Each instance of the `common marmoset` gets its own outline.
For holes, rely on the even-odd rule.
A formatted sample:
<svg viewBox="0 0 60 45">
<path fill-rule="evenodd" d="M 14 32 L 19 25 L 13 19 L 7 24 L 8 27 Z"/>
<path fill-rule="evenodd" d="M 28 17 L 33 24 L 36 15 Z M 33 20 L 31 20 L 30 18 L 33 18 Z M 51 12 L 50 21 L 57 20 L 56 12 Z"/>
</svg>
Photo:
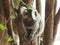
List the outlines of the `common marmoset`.
<svg viewBox="0 0 60 45">
<path fill-rule="evenodd" d="M 43 21 L 41 16 L 36 9 L 30 9 L 25 7 L 21 7 L 21 14 L 23 18 L 23 23 L 26 30 L 26 32 L 25 36 L 27 39 L 31 39 L 32 40 L 33 39 L 35 35 L 41 35 L 44 30 L 44 19 Z"/>
</svg>

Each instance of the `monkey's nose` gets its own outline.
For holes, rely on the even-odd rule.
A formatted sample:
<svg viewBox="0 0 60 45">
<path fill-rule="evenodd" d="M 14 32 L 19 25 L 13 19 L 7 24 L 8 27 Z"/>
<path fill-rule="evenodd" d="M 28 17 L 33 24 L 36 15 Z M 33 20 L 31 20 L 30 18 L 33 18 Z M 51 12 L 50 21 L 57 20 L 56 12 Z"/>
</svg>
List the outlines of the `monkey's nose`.
<svg viewBox="0 0 60 45">
<path fill-rule="evenodd" d="M 22 17 L 25 19 L 29 17 L 26 15 Z"/>
</svg>

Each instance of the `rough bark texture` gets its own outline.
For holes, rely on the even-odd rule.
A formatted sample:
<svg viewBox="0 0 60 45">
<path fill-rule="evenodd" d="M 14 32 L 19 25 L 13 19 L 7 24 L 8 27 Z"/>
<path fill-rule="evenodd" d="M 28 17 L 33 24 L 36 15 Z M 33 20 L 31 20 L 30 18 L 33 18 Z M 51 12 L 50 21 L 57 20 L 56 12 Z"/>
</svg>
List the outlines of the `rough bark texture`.
<svg viewBox="0 0 60 45">
<path fill-rule="evenodd" d="M 33 4 L 34 0 L 22 0 L 27 4 Z"/>
<path fill-rule="evenodd" d="M 36 0 L 36 7 L 37 11 L 41 14 L 41 5 L 40 0 Z"/>
<path fill-rule="evenodd" d="M 55 16 L 54 19 L 54 30 L 53 34 L 54 40 L 57 32 L 57 27 L 60 20 L 60 8 L 58 12 Z"/>
<path fill-rule="evenodd" d="M 6 20 L 7 18 L 7 21 L 10 15 L 10 0 L 3 0 L 4 8 Z"/>
<path fill-rule="evenodd" d="M 7 14 L 8 14 L 8 8 L 7 5 L 8 5 L 8 0 L 0 0 L 0 23 L 2 23 L 2 24 L 7 25 L 5 24 L 5 15 L 6 17 L 8 16 Z M 6 30 L 5 31 L 2 31 L 0 30 L 0 45 L 9 45 L 9 42 L 6 39 L 7 36 L 6 36 Z M 4 1 L 6 1 L 7 4 L 5 6 Z M 6 11 L 5 8 L 6 8 Z M 6 7 L 5 7 L 6 6 Z M 6 14 L 7 13 L 7 14 Z M 3 36 L 3 37 L 2 37 Z"/>
<path fill-rule="evenodd" d="M 45 10 L 46 8 L 45 13 L 45 22 L 46 20 L 45 24 L 44 37 L 44 45 L 52 45 L 53 43 L 53 31 L 54 19 L 54 8 L 55 0 L 46 0 L 46 6 Z"/>
<path fill-rule="evenodd" d="M 55 0 L 54 9 L 54 14 L 55 16 L 56 12 L 57 0 Z"/>
<path fill-rule="evenodd" d="M 1 23 L 5 25 L 4 14 L 3 2 L 4 1 L 0 0 L 0 23 Z M 4 36 L 5 33 L 0 29 L 0 45 L 3 45 L 5 39 Z M 4 37 L 2 37 L 2 36 L 3 36 Z M 2 39 L 3 38 L 3 41 Z"/>
</svg>

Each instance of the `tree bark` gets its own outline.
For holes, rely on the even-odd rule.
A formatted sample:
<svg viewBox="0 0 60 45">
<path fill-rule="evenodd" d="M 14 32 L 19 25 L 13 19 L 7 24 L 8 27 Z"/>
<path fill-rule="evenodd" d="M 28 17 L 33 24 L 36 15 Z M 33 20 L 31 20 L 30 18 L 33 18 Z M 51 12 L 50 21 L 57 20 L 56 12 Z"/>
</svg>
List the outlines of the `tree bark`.
<svg viewBox="0 0 60 45">
<path fill-rule="evenodd" d="M 32 4 L 33 5 L 34 0 L 22 0 L 27 4 Z"/>
<path fill-rule="evenodd" d="M 39 13 L 40 15 L 41 13 L 41 2 L 40 4 L 41 1 L 40 0 L 36 0 L 36 8 Z"/>
<path fill-rule="evenodd" d="M 4 9 L 3 4 L 3 0 L 0 0 L 0 23 L 4 24 L 5 26 L 5 21 L 4 18 L 5 20 L 4 15 Z M 0 44 L 3 45 L 5 39 L 4 36 L 5 33 L 4 32 L 6 31 L 2 31 L 0 28 Z M 3 37 L 3 41 L 2 39 Z"/>
<path fill-rule="evenodd" d="M 5 17 L 8 21 L 8 19 L 10 15 L 10 0 L 3 0 L 4 8 L 5 13 Z"/>
<path fill-rule="evenodd" d="M 44 45 L 53 45 L 53 32 L 54 20 L 54 8 L 55 0 L 46 0 L 46 6 L 45 10 L 46 8 L 45 13 L 45 24 L 44 37 Z"/>
<path fill-rule="evenodd" d="M 56 14 L 56 10 L 57 4 L 57 0 L 55 0 L 54 9 L 54 16 Z"/>
<path fill-rule="evenodd" d="M 55 40 L 55 38 L 57 31 L 57 27 L 60 20 L 60 8 L 58 12 L 55 16 L 54 19 L 54 28 L 53 37 Z"/>
<path fill-rule="evenodd" d="M 2 23 L 3 25 L 6 26 L 6 22 L 5 21 L 6 21 L 6 17 L 9 15 L 8 12 L 10 12 L 8 11 L 9 8 L 7 7 L 8 6 L 8 4 L 5 5 L 4 3 L 4 1 L 6 1 L 6 3 L 8 3 L 8 0 L 0 0 L 0 23 Z M 6 39 L 8 37 L 6 36 L 6 32 L 7 30 L 4 30 L 4 31 L 0 30 L 0 45 L 10 45 L 9 42 Z M 5 6 L 6 6 L 6 7 Z M 6 9 L 6 10 L 5 10 Z M 3 37 L 2 37 L 3 36 Z"/>
</svg>

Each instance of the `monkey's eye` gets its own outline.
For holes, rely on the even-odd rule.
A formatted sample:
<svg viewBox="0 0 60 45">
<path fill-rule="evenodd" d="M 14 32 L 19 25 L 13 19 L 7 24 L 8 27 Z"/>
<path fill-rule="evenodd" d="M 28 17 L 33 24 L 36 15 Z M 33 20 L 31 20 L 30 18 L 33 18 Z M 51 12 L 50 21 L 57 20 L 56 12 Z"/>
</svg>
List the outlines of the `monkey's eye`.
<svg viewBox="0 0 60 45">
<path fill-rule="evenodd" d="M 35 16 L 37 16 L 37 13 L 35 11 Z"/>
</svg>

